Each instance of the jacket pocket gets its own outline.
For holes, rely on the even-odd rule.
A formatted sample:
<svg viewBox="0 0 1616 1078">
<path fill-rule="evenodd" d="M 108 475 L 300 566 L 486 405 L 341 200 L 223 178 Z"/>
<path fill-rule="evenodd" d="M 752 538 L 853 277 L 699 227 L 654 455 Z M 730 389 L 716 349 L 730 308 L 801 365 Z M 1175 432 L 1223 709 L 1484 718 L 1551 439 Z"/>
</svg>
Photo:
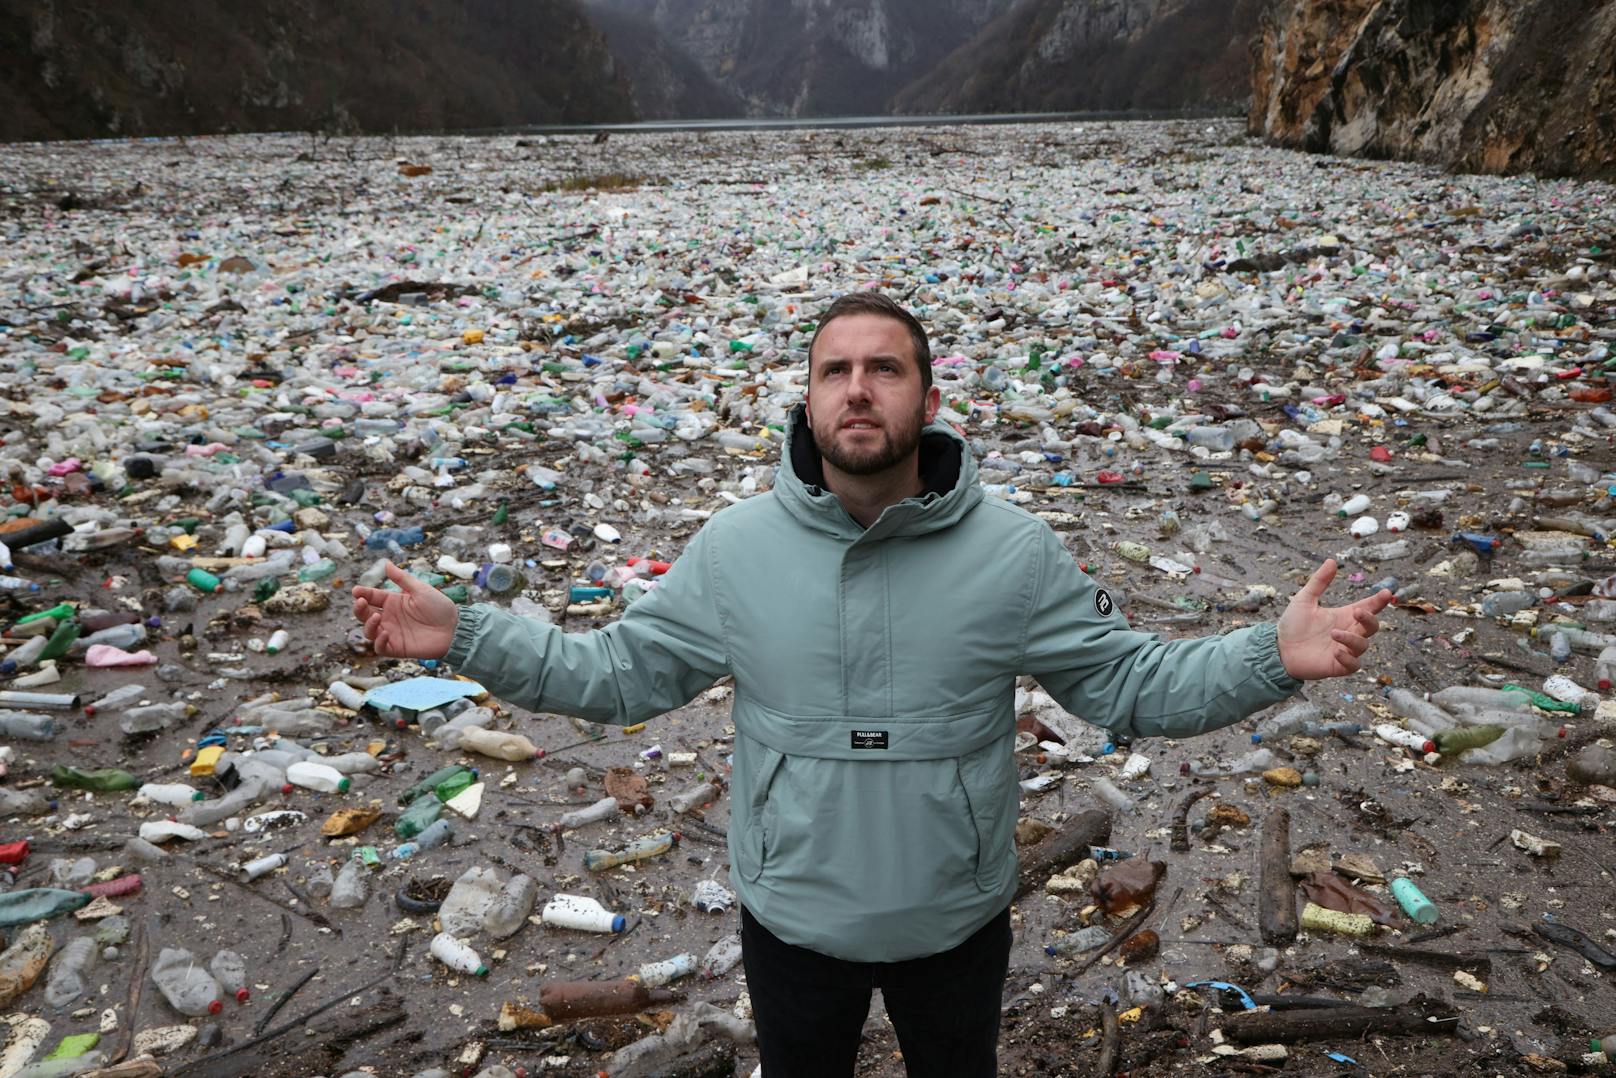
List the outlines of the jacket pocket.
<svg viewBox="0 0 1616 1078">
<path fill-rule="evenodd" d="M 1005 886 L 1007 874 L 1014 874 L 1016 861 L 1013 835 L 1019 797 L 1012 760 L 1013 742 L 1007 738 L 1001 738 L 961 758 L 958 763 L 959 780 L 964 792 L 977 842 L 975 883 L 982 892 L 994 892 Z"/>
<path fill-rule="evenodd" d="M 756 772 L 752 777 L 746 823 L 737 852 L 737 867 L 742 877 L 749 882 L 756 882 L 762 874 L 766 851 L 766 841 L 769 823 L 765 816 L 768 809 L 768 797 L 784 758 L 780 752 L 759 744 L 761 756 Z"/>
</svg>

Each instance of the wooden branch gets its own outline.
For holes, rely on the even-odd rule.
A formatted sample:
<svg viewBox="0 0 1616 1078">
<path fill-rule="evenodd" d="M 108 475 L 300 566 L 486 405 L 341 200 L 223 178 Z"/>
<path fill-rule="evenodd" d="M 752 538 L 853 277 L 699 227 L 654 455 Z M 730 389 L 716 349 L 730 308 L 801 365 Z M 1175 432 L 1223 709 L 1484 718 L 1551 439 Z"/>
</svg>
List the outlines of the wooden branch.
<svg viewBox="0 0 1616 1078">
<path fill-rule="evenodd" d="M 1223 1032 L 1230 1040 L 1244 1044 L 1291 1043 L 1322 1040 L 1350 1041 L 1369 1033 L 1409 1034 L 1455 1033 L 1459 1023 L 1455 1014 L 1421 996 L 1396 1008 L 1339 1007 L 1277 1012 L 1248 1011 L 1228 1016 L 1223 1025 Z"/>
<path fill-rule="evenodd" d="M 1101 1002 L 1102 1037 L 1096 1073 L 1107 1078 L 1116 1072 L 1120 1054 L 1120 1026 L 1114 1007 L 1108 1002 Z"/>
<path fill-rule="evenodd" d="M 1019 880 L 1014 900 L 1042 886 L 1053 874 L 1087 857 L 1088 847 L 1108 845 L 1111 832 L 1111 815 L 1103 810 L 1087 810 L 1072 818 L 1062 830 L 1050 835 L 1022 855 Z"/>
<path fill-rule="evenodd" d="M 1289 869 L 1289 811 L 1283 808 L 1274 808 L 1264 821 L 1259 867 L 1259 928 L 1263 941 L 1270 946 L 1284 946 L 1292 942 L 1298 933 L 1295 888 Z"/>
<path fill-rule="evenodd" d="M 1181 801 L 1174 811 L 1171 823 L 1171 836 L 1170 849 L 1175 852 L 1186 853 L 1190 848 L 1187 826 L 1187 819 L 1190 808 L 1199 800 L 1212 792 L 1213 786 L 1203 785 L 1190 791 Z"/>
</svg>

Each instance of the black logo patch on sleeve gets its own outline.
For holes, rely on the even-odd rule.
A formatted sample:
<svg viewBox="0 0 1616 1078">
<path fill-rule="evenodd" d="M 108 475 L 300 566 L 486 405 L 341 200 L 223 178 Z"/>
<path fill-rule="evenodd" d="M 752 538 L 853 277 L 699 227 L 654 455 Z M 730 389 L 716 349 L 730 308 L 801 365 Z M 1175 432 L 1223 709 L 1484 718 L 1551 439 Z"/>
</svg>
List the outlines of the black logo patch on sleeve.
<svg viewBox="0 0 1616 1078">
<path fill-rule="evenodd" d="M 888 732 L 884 730 L 856 730 L 851 731 L 851 749 L 888 749 Z"/>
<path fill-rule="evenodd" d="M 1097 613 L 1102 617 L 1110 617 L 1115 609 L 1113 599 L 1104 588 L 1096 588 L 1094 596 L 1094 603 Z"/>
</svg>

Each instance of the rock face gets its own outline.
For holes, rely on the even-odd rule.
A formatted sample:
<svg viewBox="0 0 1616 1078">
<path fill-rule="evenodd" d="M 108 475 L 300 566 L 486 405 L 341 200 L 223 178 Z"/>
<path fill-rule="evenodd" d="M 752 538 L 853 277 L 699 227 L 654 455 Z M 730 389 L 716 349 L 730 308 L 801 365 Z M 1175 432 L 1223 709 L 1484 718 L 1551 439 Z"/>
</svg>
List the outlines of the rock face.
<svg viewBox="0 0 1616 1078">
<path fill-rule="evenodd" d="M 1422 160 L 1457 170 L 1612 178 L 1616 170 L 1616 5 L 1595 0 L 1280 0 L 1265 13 L 1254 47 L 1250 131 L 1278 144 L 1322 152 Z"/>
<path fill-rule="evenodd" d="M 423 130 L 634 118 L 629 89 L 601 35 L 572 0 L 461 0 L 455 3 L 419 3 L 408 0 L 266 0 L 225 5 L 205 0 L 167 0 L 153 4 L 98 3 L 93 0 L 0 0 L 0 140 L 191 134 L 245 130 Z"/>
<path fill-rule="evenodd" d="M 733 97 L 745 114 L 756 116 L 814 116 L 883 114 L 894 93 L 927 71 L 1011 5 L 1014 0 L 593 0 L 593 10 L 605 6 L 652 26 Z"/>
<path fill-rule="evenodd" d="M 894 97 L 894 111 L 913 114 L 982 112 L 1245 107 L 1250 86 L 1250 42 L 1262 14 L 1263 0 L 1026 0 L 1002 14 L 932 70 Z"/>
</svg>

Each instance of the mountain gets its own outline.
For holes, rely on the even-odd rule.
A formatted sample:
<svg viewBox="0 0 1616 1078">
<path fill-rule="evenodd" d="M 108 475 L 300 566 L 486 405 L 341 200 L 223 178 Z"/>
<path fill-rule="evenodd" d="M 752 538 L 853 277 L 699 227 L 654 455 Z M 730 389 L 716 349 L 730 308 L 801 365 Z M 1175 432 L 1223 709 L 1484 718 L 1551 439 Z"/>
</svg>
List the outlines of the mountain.
<svg viewBox="0 0 1616 1078">
<path fill-rule="evenodd" d="M 1457 170 L 1616 178 L 1616 5 L 1602 0 L 1285 0 L 1275 3 L 1261 26 L 1255 51 L 1249 130 L 1276 144 L 1321 152 L 1421 160 Z"/>
<path fill-rule="evenodd" d="M 1264 6 L 1263 0 L 1024 0 L 986 25 L 933 69 L 902 89 L 891 102 L 895 112 L 912 114 L 1041 111 L 1208 108 L 1244 108 L 1250 91 L 1250 45 Z"/>
<path fill-rule="evenodd" d="M 629 85 L 637 116 L 644 120 L 675 119 L 732 118 L 744 115 L 744 102 L 738 93 L 719 84 L 697 61 L 667 37 L 648 16 L 612 0 L 585 0 L 589 18 L 602 32 Z"/>
<path fill-rule="evenodd" d="M 681 51 L 752 116 L 828 116 L 884 114 L 892 94 L 931 69 L 960 44 L 1009 8 L 1014 0 L 597 0 L 593 10 L 608 6 L 623 18 L 654 27 L 671 46 Z"/>
<path fill-rule="evenodd" d="M 167 135 L 256 130 L 402 131 L 633 119 L 630 90 L 601 34 L 573 0 L 342 0 L 336 4 L 303 0 L 163 0 L 159 3 L 100 3 L 93 0 L 0 0 L 0 141 L 128 135 Z"/>
</svg>

